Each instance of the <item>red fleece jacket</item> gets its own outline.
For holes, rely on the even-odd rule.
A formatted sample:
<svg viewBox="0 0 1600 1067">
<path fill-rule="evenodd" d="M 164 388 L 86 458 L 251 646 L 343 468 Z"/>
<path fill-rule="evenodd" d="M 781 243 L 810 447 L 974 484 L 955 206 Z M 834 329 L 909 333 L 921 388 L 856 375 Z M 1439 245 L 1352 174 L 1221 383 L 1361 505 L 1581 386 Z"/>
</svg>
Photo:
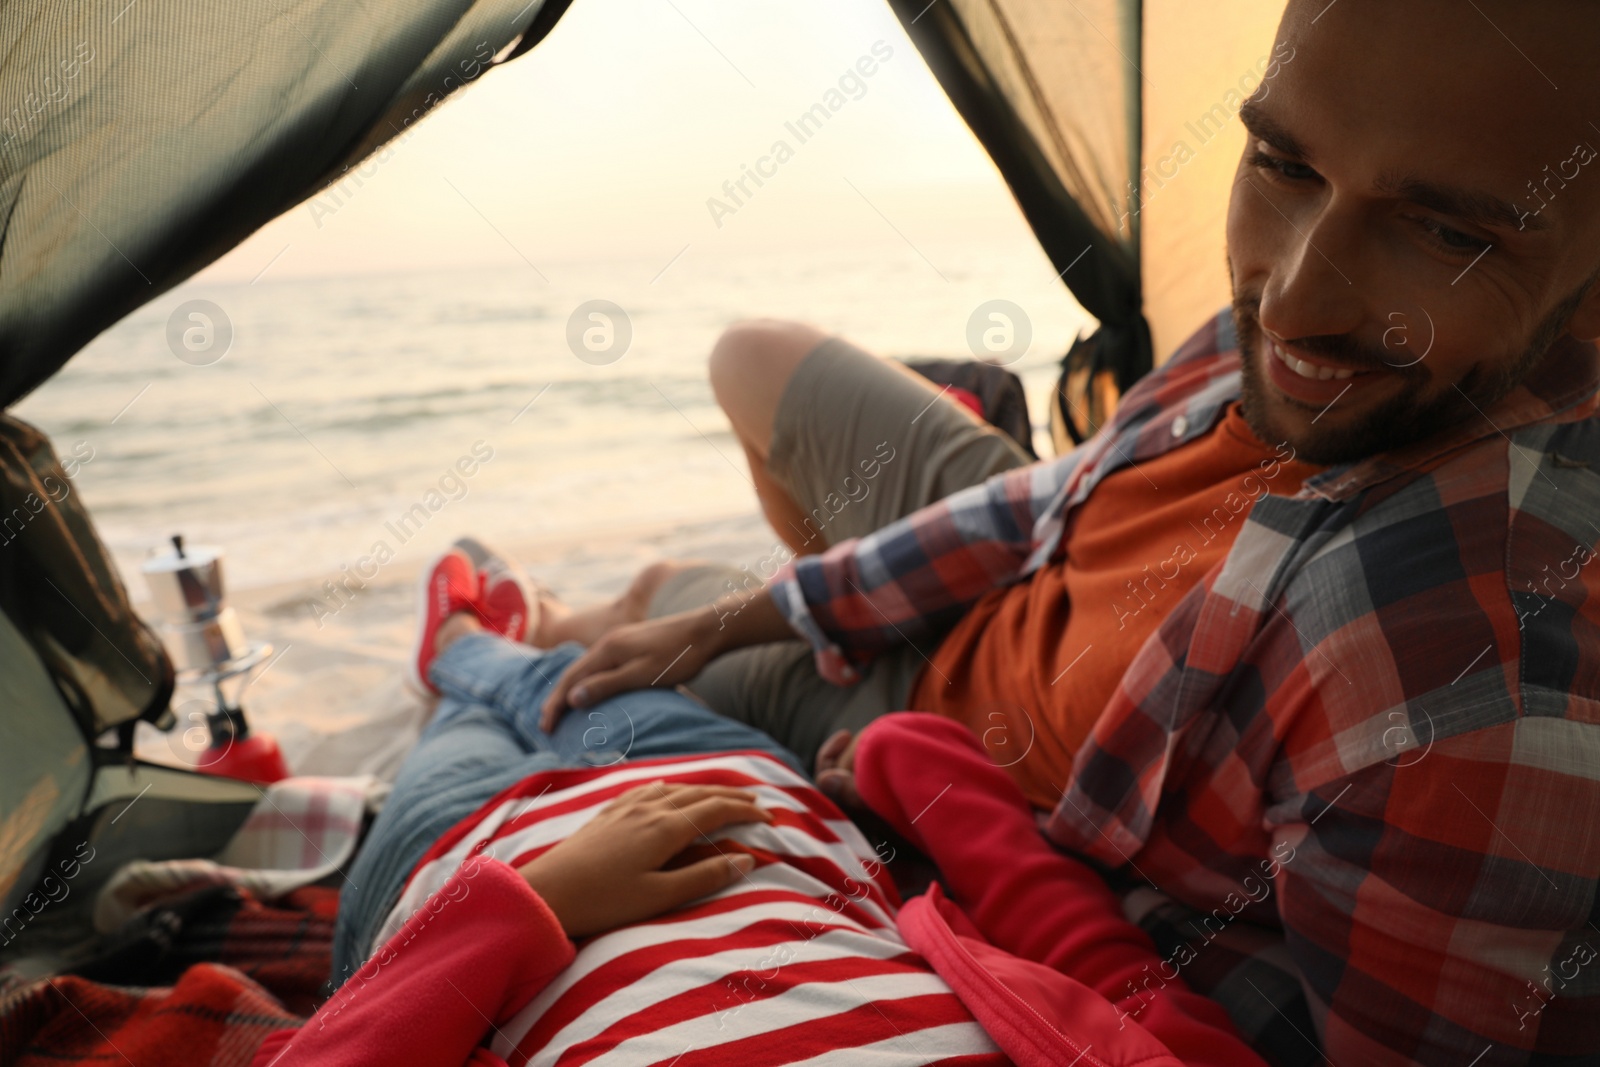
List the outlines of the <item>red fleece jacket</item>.
<svg viewBox="0 0 1600 1067">
<path fill-rule="evenodd" d="M 577 952 L 551 910 L 514 869 L 496 860 L 481 860 L 469 870 L 467 864 L 332 996 L 302 1028 L 272 1033 L 256 1054 L 252 1067 L 411 1065 L 421 1067 L 505 1067 L 505 1061 L 478 1045 L 493 1024 L 509 1019 L 570 963 Z"/>
<path fill-rule="evenodd" d="M 964 914 L 935 892 L 906 906 L 900 926 L 907 940 L 947 980 L 1011 1057 L 1025 1067 L 1071 1061 L 1079 1067 L 1255 1067 L 1263 1062 L 1240 1040 L 1221 1007 L 1172 980 L 1156 986 L 1148 980 L 1160 961 L 1147 937 L 1123 918 L 1118 902 L 1092 870 L 1052 849 L 1039 832 L 1026 798 L 965 727 L 944 718 L 919 713 L 898 713 L 879 720 L 863 734 L 855 762 L 862 797 L 938 864 Z M 504 1067 L 504 1061 L 480 1045 L 485 1034 L 521 1010 L 576 954 L 554 915 L 517 872 L 502 862 L 480 858 L 456 873 L 302 1028 L 272 1033 L 258 1051 L 252 1067 L 328 1066 L 401 1063 L 421 1067 Z"/>
<path fill-rule="evenodd" d="M 1105 1000 L 1113 1011 L 1057 1021 L 1058 1030 L 1070 1024 L 1078 1044 L 1089 1044 L 1110 1063 L 1123 1062 L 1147 1046 L 1137 1031 L 1153 1036 L 1179 1063 L 1193 1067 L 1239 1067 L 1263 1063 L 1239 1036 L 1221 1006 L 1189 989 L 1179 978 L 1164 980 L 1161 960 L 1146 934 L 1124 918 L 1120 903 L 1092 869 L 1052 848 L 1038 829 L 1031 806 L 1011 777 L 994 763 L 970 729 L 952 720 L 925 713 L 894 713 L 877 720 L 861 737 L 855 759 L 858 789 L 864 801 L 935 862 L 952 896 L 989 945 L 1067 976 Z M 1052 990 L 1057 1003 L 1080 992 L 1058 985 Z"/>
</svg>

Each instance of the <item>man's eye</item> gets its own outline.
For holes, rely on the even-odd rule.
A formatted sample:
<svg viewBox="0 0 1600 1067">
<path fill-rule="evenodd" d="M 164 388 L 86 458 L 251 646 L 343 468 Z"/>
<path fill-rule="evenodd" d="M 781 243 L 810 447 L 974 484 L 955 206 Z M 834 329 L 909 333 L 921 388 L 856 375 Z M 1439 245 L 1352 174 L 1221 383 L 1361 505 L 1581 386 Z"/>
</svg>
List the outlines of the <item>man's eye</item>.
<svg viewBox="0 0 1600 1067">
<path fill-rule="evenodd" d="M 1256 149 L 1252 154 L 1249 161 L 1251 166 L 1259 170 L 1270 171 L 1287 180 L 1294 182 L 1314 180 L 1319 176 L 1315 170 L 1308 165 L 1269 155 Z"/>
<path fill-rule="evenodd" d="M 1458 254 L 1477 254 L 1489 247 L 1491 243 L 1447 226 L 1428 218 L 1419 218 L 1418 223 L 1436 245 L 1446 252 Z"/>
</svg>

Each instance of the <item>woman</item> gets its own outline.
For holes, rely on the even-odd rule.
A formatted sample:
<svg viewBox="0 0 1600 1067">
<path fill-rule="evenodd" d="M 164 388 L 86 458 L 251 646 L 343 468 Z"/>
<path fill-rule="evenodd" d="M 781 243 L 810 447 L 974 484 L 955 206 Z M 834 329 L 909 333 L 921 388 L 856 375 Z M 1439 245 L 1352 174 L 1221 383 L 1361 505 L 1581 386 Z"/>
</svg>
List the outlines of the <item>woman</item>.
<svg viewBox="0 0 1600 1067">
<path fill-rule="evenodd" d="M 1258 1063 L 1217 1006 L 1174 983 L 1148 980 L 1159 958 L 1092 872 L 1053 851 L 1037 832 L 1025 798 L 962 726 L 925 715 L 891 715 L 864 732 L 855 760 L 861 796 L 940 866 L 964 912 L 936 888 L 903 906 L 885 867 L 893 851 L 873 844 L 805 778 L 796 758 L 759 732 L 718 716 L 673 691 L 640 690 L 564 718 L 548 733 L 538 726 L 541 703 L 579 647 L 534 651 L 500 634 L 494 561 L 484 572 L 461 550 L 451 550 L 424 576 L 420 664 L 443 698 L 363 846 L 341 900 L 334 971 L 344 984 L 304 1027 L 271 1035 L 254 1063 L 562 1064 L 879 1064 Z"/>
</svg>

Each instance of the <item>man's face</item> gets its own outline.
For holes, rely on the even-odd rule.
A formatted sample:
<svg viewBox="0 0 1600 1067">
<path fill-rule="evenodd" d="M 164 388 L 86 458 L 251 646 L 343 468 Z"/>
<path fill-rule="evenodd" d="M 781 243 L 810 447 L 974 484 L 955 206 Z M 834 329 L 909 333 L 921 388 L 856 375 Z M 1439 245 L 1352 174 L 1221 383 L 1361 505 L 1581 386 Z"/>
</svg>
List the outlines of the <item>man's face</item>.
<svg viewBox="0 0 1600 1067">
<path fill-rule="evenodd" d="M 1537 364 L 1551 344 L 1568 329 L 1584 341 L 1600 336 L 1600 303 L 1594 282 L 1600 262 L 1600 104 L 1593 52 L 1600 39 L 1600 7 L 1580 0 L 1482 0 L 1469 4 L 1440 0 L 1291 0 L 1278 34 L 1296 56 L 1240 112 L 1249 135 L 1231 196 L 1227 244 L 1244 370 L 1244 413 L 1257 434 L 1268 442 L 1286 441 L 1307 461 L 1336 464 L 1398 447 L 1481 415 Z"/>
</svg>

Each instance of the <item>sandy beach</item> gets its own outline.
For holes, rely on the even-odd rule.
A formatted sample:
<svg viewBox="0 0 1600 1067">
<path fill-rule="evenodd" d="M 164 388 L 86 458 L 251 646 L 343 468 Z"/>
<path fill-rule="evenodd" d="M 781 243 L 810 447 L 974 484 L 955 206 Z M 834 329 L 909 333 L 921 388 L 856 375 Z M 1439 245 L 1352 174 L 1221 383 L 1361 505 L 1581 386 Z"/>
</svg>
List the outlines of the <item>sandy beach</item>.
<svg viewBox="0 0 1600 1067">
<path fill-rule="evenodd" d="M 276 736 L 292 772 L 298 775 L 344 775 L 368 773 L 391 779 L 432 708 L 402 680 L 415 628 L 415 586 L 424 561 L 407 559 L 385 568 L 376 580 L 346 598 L 337 613 L 316 610 L 330 601 L 326 588 L 302 580 L 229 591 L 248 639 L 272 643 L 273 657 L 251 677 L 241 699 L 252 730 Z M 662 558 L 703 558 L 751 564 L 771 554 L 777 541 L 755 512 L 689 524 L 638 525 L 590 536 L 501 544 L 487 531 L 472 531 L 576 607 L 614 597 L 640 567 Z M 158 762 L 185 764 L 194 760 L 183 736 L 189 714 L 206 709 L 209 691 L 182 685 L 172 703 L 181 725 L 167 733 L 141 723 L 135 739 L 138 756 Z M 145 591 L 135 575 L 129 589 L 139 604 Z"/>
</svg>

